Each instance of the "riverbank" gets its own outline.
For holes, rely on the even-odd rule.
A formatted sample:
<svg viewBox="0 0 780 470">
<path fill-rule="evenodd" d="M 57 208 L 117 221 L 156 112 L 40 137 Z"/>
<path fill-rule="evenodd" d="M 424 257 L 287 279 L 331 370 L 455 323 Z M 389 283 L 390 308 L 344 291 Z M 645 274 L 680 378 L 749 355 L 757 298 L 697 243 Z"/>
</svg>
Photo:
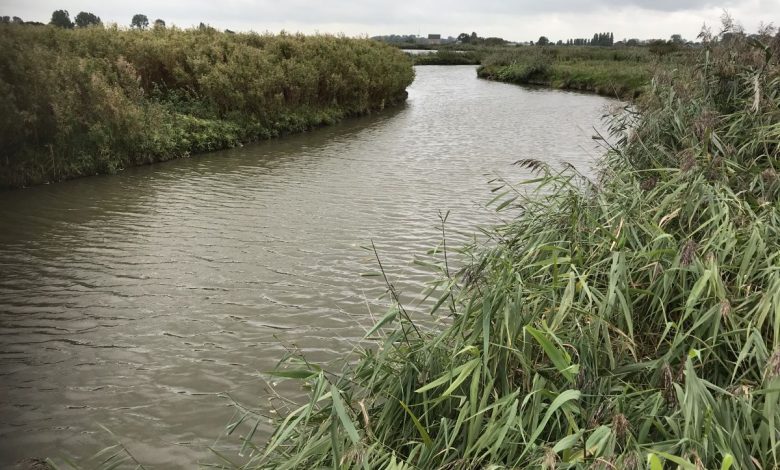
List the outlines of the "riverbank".
<svg viewBox="0 0 780 470">
<path fill-rule="evenodd" d="M 613 114 L 613 141 L 601 163 L 601 176 L 595 182 L 531 159 L 518 162 L 539 175 L 521 185 L 497 181 L 496 210 L 510 210 L 507 224 L 494 228 L 490 244 L 465 253 L 470 266 L 457 274 L 450 271 L 446 256 L 440 253 L 438 301 L 432 313 L 443 316 L 439 332 L 418 327 L 402 305 L 391 281 L 386 284 L 393 306 L 365 337 L 379 337 L 375 348 L 360 350 L 354 364 L 333 375 L 295 356 L 275 377 L 304 379 L 311 401 L 287 408 L 265 450 L 251 456 L 248 468 L 489 468 L 665 468 L 771 468 L 780 465 L 776 428 L 780 418 L 780 316 L 780 272 L 777 267 L 780 244 L 780 177 L 776 166 L 780 151 L 776 125 L 780 120 L 780 35 L 751 37 L 723 28 L 728 35 L 706 39 L 697 67 L 685 72 L 661 70 L 633 109 Z"/>
<path fill-rule="evenodd" d="M 483 54 L 473 51 L 454 51 L 442 49 L 434 53 L 428 54 L 420 54 L 413 56 L 414 65 L 479 65 L 482 60 Z"/>
<path fill-rule="evenodd" d="M 382 312 L 382 283 L 360 275 L 375 268 L 355 243 L 366 239 L 368 226 L 398 289 L 411 295 L 424 289 L 428 277 L 411 263 L 417 254 L 427 251 L 438 233 L 431 221 L 438 209 L 452 210 L 447 222 L 448 247 L 467 241 L 474 227 L 493 223 L 496 216 L 474 204 L 485 191 L 485 174 L 514 171 L 506 164 L 542 149 L 553 159 L 569 161 L 586 171 L 593 157 L 578 150 L 594 147 L 590 130 L 610 101 L 597 96 L 539 91 L 477 80 L 473 67 L 417 67 L 406 104 L 317 130 L 158 165 L 132 168 L 109 177 L 91 177 L 19 191 L 0 192 L 0 317 L 4 323 L 0 339 L 12 351 L 1 364 L 0 415 L 8 417 L 0 426 L 0 468 L 10 467 L 20 457 L 46 456 L 67 469 L 64 458 L 80 462 L 85 469 L 99 466 L 83 459 L 120 440 L 148 468 L 195 468 L 215 460 L 209 448 L 234 457 L 235 439 L 214 440 L 236 410 L 214 394 L 224 392 L 243 403 L 269 410 L 256 373 L 273 369 L 291 343 L 314 354 L 317 362 L 349 357 L 350 347 L 364 336 L 368 310 Z M 305 399 L 297 384 L 287 382 L 282 393 L 287 399 Z M 264 420 L 254 437 L 261 444 L 272 430 Z M 105 424 L 117 437 L 112 439 L 97 423 Z M 249 433 L 248 420 L 235 433 Z"/>
<path fill-rule="evenodd" d="M 654 72 L 660 66 L 681 66 L 689 60 L 690 51 L 679 51 L 672 55 L 662 58 L 655 56 L 648 47 L 616 47 L 612 48 L 567 46 L 547 46 L 543 47 L 526 47 L 494 52 L 485 56 L 477 73 L 480 78 L 522 85 L 535 85 L 596 93 L 601 95 L 625 99 L 637 98 L 649 85 Z"/>
<path fill-rule="evenodd" d="M 56 28 L 0 24 L 0 97 L 5 105 L 0 110 L 0 140 L 4 143 L 0 160 L 0 188 L 20 187 L 89 175 L 113 173 L 123 168 L 178 158 L 331 124 L 349 116 L 364 114 L 403 102 L 414 75 L 410 60 L 395 48 L 369 40 L 327 36 L 230 34 L 207 28 L 188 30 L 157 28 L 142 32 L 98 27 L 70 30 Z"/>
</svg>

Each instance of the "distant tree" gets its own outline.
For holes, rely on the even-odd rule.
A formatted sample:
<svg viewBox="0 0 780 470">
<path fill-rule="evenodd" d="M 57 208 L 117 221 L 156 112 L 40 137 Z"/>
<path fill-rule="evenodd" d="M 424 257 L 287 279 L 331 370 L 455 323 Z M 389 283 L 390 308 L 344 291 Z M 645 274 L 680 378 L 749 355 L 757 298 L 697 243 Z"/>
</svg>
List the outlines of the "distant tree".
<svg viewBox="0 0 780 470">
<path fill-rule="evenodd" d="M 556 44 L 560 46 L 561 45 L 563 45 L 563 41 L 562 40 L 558 40 Z"/>
<path fill-rule="evenodd" d="M 23 24 L 24 22 L 21 18 L 17 16 L 13 16 L 11 22 L 14 24 Z"/>
<path fill-rule="evenodd" d="M 470 38 L 471 42 L 477 42 L 477 41 L 479 38 L 476 32 L 472 32 Z"/>
<path fill-rule="evenodd" d="M 142 14 L 135 14 L 132 18 L 130 26 L 131 28 L 142 29 L 140 30 L 146 29 L 149 25 L 149 21 L 147 16 Z"/>
<path fill-rule="evenodd" d="M 496 37 L 488 37 L 483 40 L 484 45 L 489 46 L 499 46 L 504 45 L 507 41 L 502 38 Z"/>
<path fill-rule="evenodd" d="M 679 48 L 679 45 L 671 41 L 665 41 L 660 39 L 651 41 L 649 47 L 649 51 L 653 54 L 660 56 L 662 56 L 676 52 Z"/>
<path fill-rule="evenodd" d="M 75 23 L 77 27 L 82 28 L 90 26 L 97 25 L 101 24 L 101 19 L 93 13 L 81 11 L 75 18 Z"/>
<path fill-rule="evenodd" d="M 166 26 L 166 24 L 164 20 L 158 18 L 158 19 L 155 20 L 153 26 L 156 29 L 164 29 Z"/>
<path fill-rule="evenodd" d="M 8 16 L 0 16 L 0 23 L 7 24 L 11 22 L 11 18 Z"/>
<path fill-rule="evenodd" d="M 543 36 L 541 36 L 538 40 L 536 44 L 540 46 L 544 46 L 548 45 L 550 41 L 549 40 L 547 37 Z"/>
<path fill-rule="evenodd" d="M 50 24 L 54 26 L 69 29 L 73 29 L 74 25 L 70 18 L 68 10 L 57 10 L 52 13 Z"/>
<path fill-rule="evenodd" d="M 236 34 L 235 32 L 229 29 L 226 29 L 224 32 L 227 34 Z"/>
<path fill-rule="evenodd" d="M 686 42 L 685 41 L 680 34 L 673 34 L 671 37 L 671 42 L 675 44 L 683 44 Z"/>
<path fill-rule="evenodd" d="M 593 37 L 589 42 L 586 40 L 582 40 L 584 44 L 588 44 L 594 46 L 601 46 L 608 47 L 614 45 L 614 37 L 613 33 L 609 32 L 603 32 L 601 33 L 595 33 Z"/>
</svg>

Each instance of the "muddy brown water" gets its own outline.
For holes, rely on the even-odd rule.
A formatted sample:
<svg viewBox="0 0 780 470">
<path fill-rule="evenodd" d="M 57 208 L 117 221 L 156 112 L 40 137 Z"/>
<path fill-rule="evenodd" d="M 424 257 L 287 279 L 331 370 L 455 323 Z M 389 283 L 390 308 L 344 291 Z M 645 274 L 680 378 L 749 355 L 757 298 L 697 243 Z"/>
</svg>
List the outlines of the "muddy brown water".
<svg viewBox="0 0 780 470">
<path fill-rule="evenodd" d="M 273 368 L 289 348 L 301 348 L 316 362 L 343 358 L 362 337 L 373 315 L 383 314 L 382 282 L 360 274 L 377 270 L 371 253 L 361 248 L 374 240 L 388 272 L 413 308 L 431 274 L 410 262 L 439 242 L 438 211 L 451 211 L 446 228 L 453 244 L 466 239 L 478 225 L 497 222 L 497 217 L 483 206 L 491 197 L 487 181 L 498 175 L 519 180 L 529 176 L 511 162 L 531 156 L 558 165 L 567 161 L 586 172 L 599 152 L 591 137 L 609 100 L 596 96 L 550 90 L 529 89 L 476 79 L 474 66 L 419 67 L 405 106 L 295 136 L 98 177 L 0 193 L 0 467 L 28 457 L 83 458 L 119 440 L 143 463 L 158 468 L 190 468 L 213 459 L 209 446 L 235 456 L 237 439 L 220 437 L 236 411 L 231 399 L 265 410 L 269 396 L 260 372 Z M 280 393 L 298 394 L 295 384 L 283 383 Z M 272 427 L 265 422 L 259 429 L 259 443 Z"/>
</svg>

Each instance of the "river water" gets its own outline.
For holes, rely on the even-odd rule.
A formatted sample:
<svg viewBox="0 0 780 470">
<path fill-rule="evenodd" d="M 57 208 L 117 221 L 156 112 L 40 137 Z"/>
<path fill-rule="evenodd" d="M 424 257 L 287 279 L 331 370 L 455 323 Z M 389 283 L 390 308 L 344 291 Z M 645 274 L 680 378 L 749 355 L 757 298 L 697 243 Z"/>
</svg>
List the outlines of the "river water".
<svg viewBox="0 0 780 470">
<path fill-rule="evenodd" d="M 473 67 L 419 67 L 405 106 L 300 135 L 98 177 L 0 194 L 0 468 L 26 457 L 85 457 L 119 440 L 143 463 L 158 468 L 189 468 L 213 458 L 208 446 L 234 454 L 238 439 L 219 437 L 235 412 L 231 398 L 260 409 L 268 408 L 268 393 L 260 372 L 273 368 L 289 348 L 300 348 L 317 362 L 342 357 L 361 339 L 373 315 L 383 315 L 382 283 L 359 274 L 377 269 L 371 253 L 361 248 L 373 240 L 390 275 L 412 307 L 431 274 L 412 265 L 411 261 L 441 240 L 437 211 L 451 211 L 446 229 L 455 244 L 478 226 L 499 220 L 484 206 L 491 196 L 487 182 L 498 174 L 516 181 L 528 176 L 511 162 L 531 156 L 558 165 L 566 161 L 585 171 L 599 152 L 590 136 L 610 101 L 597 96 L 525 88 L 478 80 Z M 258 432 L 265 437 L 271 428 L 263 424 Z M 294 383 L 281 388 L 295 394 Z"/>
</svg>

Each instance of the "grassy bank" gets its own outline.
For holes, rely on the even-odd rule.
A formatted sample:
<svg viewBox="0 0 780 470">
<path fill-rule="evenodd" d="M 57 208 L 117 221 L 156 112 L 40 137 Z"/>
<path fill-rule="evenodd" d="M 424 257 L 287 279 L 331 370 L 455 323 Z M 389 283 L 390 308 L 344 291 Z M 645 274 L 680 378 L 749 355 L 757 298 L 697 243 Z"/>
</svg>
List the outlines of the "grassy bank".
<svg viewBox="0 0 780 470">
<path fill-rule="evenodd" d="M 689 62 L 693 53 L 689 51 L 682 51 L 662 57 L 654 55 L 648 47 L 613 48 L 563 46 L 548 46 L 544 47 L 525 47 L 509 50 L 497 51 L 485 57 L 478 71 L 478 77 L 510 83 L 528 85 L 539 85 L 557 88 L 592 92 L 612 97 L 631 98 L 638 96 L 649 84 L 656 66 L 661 65 L 668 67 L 683 66 Z"/>
<path fill-rule="evenodd" d="M 480 65 L 483 55 L 474 51 L 465 51 L 459 52 L 443 49 L 434 53 L 428 54 L 421 54 L 413 56 L 414 65 Z"/>
<path fill-rule="evenodd" d="M 311 402 L 288 408 L 266 447 L 254 450 L 247 468 L 424 468 L 428 469 L 509 468 L 601 468 L 766 469 L 780 466 L 780 226 L 780 126 L 780 36 L 763 36 L 754 42 L 736 34 L 729 42 L 708 40 L 697 65 L 684 73 L 662 72 L 634 106 L 613 116 L 614 143 L 600 162 L 601 178 L 590 182 L 569 170 L 557 171 L 536 160 L 519 162 L 539 175 L 523 185 L 498 182 L 495 205 L 515 217 L 493 230 L 488 245 L 463 252 L 472 262 L 461 273 L 451 273 L 446 258 L 440 259 L 439 301 L 432 314 L 446 317 L 440 330 L 429 331 L 415 324 L 397 302 L 367 336 L 378 337 L 377 347 L 360 351 L 354 363 L 338 374 L 327 373 L 300 359 L 291 360 L 275 376 L 305 380 Z M 389 281 L 390 298 L 398 299 Z"/>
<path fill-rule="evenodd" d="M 348 116 L 365 113 L 404 101 L 413 74 L 410 60 L 397 49 L 369 40 L 327 36 L 228 34 L 209 29 L 189 30 L 159 28 L 147 31 L 132 31 L 98 27 L 72 30 L 0 24 L 0 141 L 0 188 L 16 187 L 102 173 L 112 173 L 124 167 L 162 161 L 328 124 Z"/>
</svg>

